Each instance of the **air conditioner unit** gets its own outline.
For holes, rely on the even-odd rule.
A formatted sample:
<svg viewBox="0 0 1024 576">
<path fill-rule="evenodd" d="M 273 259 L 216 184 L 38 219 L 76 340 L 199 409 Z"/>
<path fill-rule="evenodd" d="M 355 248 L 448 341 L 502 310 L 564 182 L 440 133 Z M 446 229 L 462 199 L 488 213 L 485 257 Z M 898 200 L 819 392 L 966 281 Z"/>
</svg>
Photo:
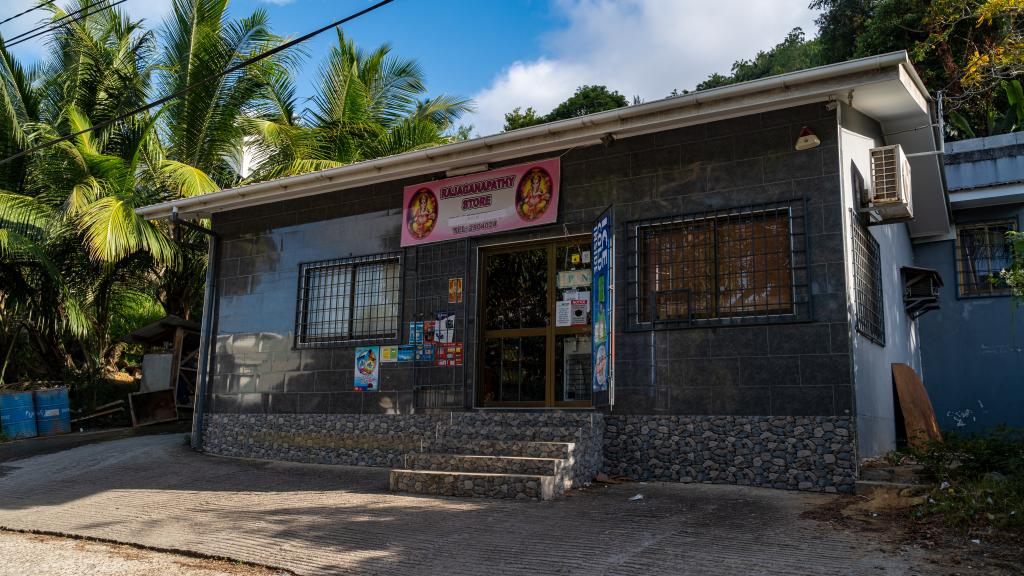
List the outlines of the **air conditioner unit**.
<svg viewBox="0 0 1024 576">
<path fill-rule="evenodd" d="M 871 161 L 871 187 L 862 210 L 871 214 L 873 220 L 883 222 L 913 218 L 910 165 L 899 144 L 870 149 Z"/>
</svg>

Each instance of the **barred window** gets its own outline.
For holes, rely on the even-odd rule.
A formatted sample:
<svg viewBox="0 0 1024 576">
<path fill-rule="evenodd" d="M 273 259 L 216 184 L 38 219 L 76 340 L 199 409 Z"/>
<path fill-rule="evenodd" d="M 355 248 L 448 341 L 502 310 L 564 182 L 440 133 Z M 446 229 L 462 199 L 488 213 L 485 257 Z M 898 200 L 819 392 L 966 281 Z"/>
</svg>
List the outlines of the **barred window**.
<svg viewBox="0 0 1024 576">
<path fill-rule="evenodd" d="M 880 345 L 885 346 L 884 305 L 881 272 L 880 248 L 877 241 L 867 228 L 855 220 L 852 225 L 853 249 L 854 284 L 856 308 L 856 330 L 870 340 Z"/>
<path fill-rule="evenodd" d="M 804 230 L 804 203 L 800 201 L 689 215 L 675 218 L 632 223 L 627 226 L 629 253 L 629 293 L 627 297 L 632 326 L 662 328 L 693 325 L 742 323 L 792 319 L 810 314 Z"/>
<path fill-rule="evenodd" d="M 348 342 L 397 339 L 400 310 L 400 261 L 398 253 L 385 254 L 307 263 L 300 265 L 300 281 L 296 338 L 296 347 L 322 347 Z"/>
<path fill-rule="evenodd" d="M 959 294 L 963 297 L 994 296 L 1009 295 L 1010 291 L 1000 275 L 1001 270 L 1009 266 L 1011 262 L 1010 245 L 1006 237 L 1007 233 L 1016 230 L 1016 222 L 1012 220 L 999 221 L 958 226 L 957 231 L 956 252 Z"/>
</svg>

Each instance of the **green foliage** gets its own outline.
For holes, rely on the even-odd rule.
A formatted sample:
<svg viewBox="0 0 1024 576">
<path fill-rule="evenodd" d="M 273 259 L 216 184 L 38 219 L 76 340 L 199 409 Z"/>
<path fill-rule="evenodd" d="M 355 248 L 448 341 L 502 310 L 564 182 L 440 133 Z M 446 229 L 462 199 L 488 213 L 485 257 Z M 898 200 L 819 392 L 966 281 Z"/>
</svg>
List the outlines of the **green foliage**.
<svg viewBox="0 0 1024 576">
<path fill-rule="evenodd" d="M 697 85 L 696 90 L 704 90 L 812 67 L 822 64 L 818 41 L 807 41 L 802 28 L 793 28 L 783 41 L 767 51 L 760 51 L 753 59 L 736 61 L 732 67 L 732 74 L 725 76 L 716 73 Z"/>
<path fill-rule="evenodd" d="M 415 61 L 394 56 L 387 45 L 365 52 L 338 31 L 338 42 L 322 65 L 322 81 L 309 109 L 299 110 L 292 78 L 305 53 L 295 48 L 196 87 L 158 109 L 117 122 L 0 167 L 0 382 L 67 379 L 86 392 L 106 389 L 105 375 L 124 366 L 125 334 L 168 313 L 188 319 L 198 315 L 203 300 L 207 239 L 200 233 L 138 218 L 135 208 L 211 192 L 249 181 L 314 170 L 467 138 L 469 129 L 457 130 L 454 123 L 471 107 L 467 100 L 443 94 L 428 98 L 421 68 Z M 264 9 L 238 19 L 228 15 L 228 0 L 173 0 L 170 15 L 153 31 L 104 0 L 73 0 L 42 7 L 53 21 L 89 4 L 89 15 L 68 21 L 50 36 L 47 55 L 38 67 L 25 70 L 0 41 L 0 157 L 10 156 L 46 140 L 88 128 L 211 76 L 283 41 L 272 32 Z M 255 169 L 242 160 L 255 151 Z"/>
<path fill-rule="evenodd" d="M 627 98 L 616 91 L 609 91 L 607 87 L 602 85 L 585 85 L 578 87 L 572 96 L 558 105 L 548 115 L 538 116 L 533 108 L 529 107 L 523 112 L 518 106 L 505 115 L 504 131 L 512 130 L 554 121 L 568 119 L 594 113 L 629 106 Z"/>
<path fill-rule="evenodd" d="M 903 465 L 907 458 L 907 453 L 897 450 L 891 450 L 885 454 L 884 458 L 887 463 L 893 466 L 898 466 Z"/>
<path fill-rule="evenodd" d="M 932 92 L 943 91 L 950 137 L 959 138 L 989 135 L 1022 129 L 1021 116 L 1011 117 L 1006 111 L 1017 107 L 1005 85 L 1024 73 L 1024 0 L 812 0 L 810 8 L 821 11 L 816 21 L 819 35 L 808 41 L 799 28 L 791 31 L 781 43 L 749 60 L 734 62 L 730 75 L 713 74 L 695 88 L 702 90 L 787 72 L 900 50 L 907 50 L 922 80 Z"/>
<path fill-rule="evenodd" d="M 936 483 L 926 502 L 913 510 L 912 514 L 918 518 L 937 516 L 956 529 L 961 530 L 995 527 L 1018 531 L 1024 529 L 1024 432 L 1003 427 L 984 435 L 959 436 L 951 433 L 946 435 L 943 442 L 932 443 L 914 453 L 915 458 L 923 465 L 926 477 Z"/>
<path fill-rule="evenodd" d="M 1024 232 L 1008 232 L 1007 237 L 1010 245 L 1011 255 L 1011 261 L 1010 266 L 1003 270 L 1000 275 L 1002 279 L 1010 289 L 1018 305 L 1024 305 Z"/>
<path fill-rule="evenodd" d="M 405 152 L 446 143 L 461 138 L 455 122 L 473 108 L 468 100 L 443 93 L 428 99 L 425 78 L 419 64 L 414 60 L 393 56 L 390 45 L 384 44 L 368 51 L 361 49 L 338 29 L 337 40 L 321 67 L 320 81 L 311 102 L 312 106 L 301 114 L 297 113 L 294 98 L 295 89 L 291 76 L 280 71 L 268 71 L 268 97 L 259 102 L 255 114 L 241 120 L 238 125 L 250 139 L 249 146 L 256 151 L 257 165 L 246 181 L 257 181 L 343 165 L 363 160 Z"/>
<path fill-rule="evenodd" d="M 606 86 L 600 85 L 589 86 L 585 85 L 578 88 L 572 96 L 554 108 L 546 117 L 546 121 L 552 121 L 572 118 L 628 106 L 630 101 L 616 91 L 609 91 Z"/>
<path fill-rule="evenodd" d="M 521 111 L 521 107 L 515 107 L 512 111 L 504 115 L 505 122 L 502 130 L 508 131 L 540 124 L 545 122 L 544 116 L 538 116 L 532 107 L 527 107 L 525 111 Z"/>
<path fill-rule="evenodd" d="M 1009 81 L 1001 81 L 1001 87 L 1005 95 L 1005 106 L 1004 110 L 988 109 L 985 113 L 985 124 L 983 129 L 977 131 L 965 114 L 958 110 L 954 110 L 949 113 L 950 130 L 953 134 L 962 138 L 976 138 L 980 134 L 989 136 L 1009 133 L 1024 130 L 1024 92 L 1020 80 L 1015 80 Z"/>
</svg>

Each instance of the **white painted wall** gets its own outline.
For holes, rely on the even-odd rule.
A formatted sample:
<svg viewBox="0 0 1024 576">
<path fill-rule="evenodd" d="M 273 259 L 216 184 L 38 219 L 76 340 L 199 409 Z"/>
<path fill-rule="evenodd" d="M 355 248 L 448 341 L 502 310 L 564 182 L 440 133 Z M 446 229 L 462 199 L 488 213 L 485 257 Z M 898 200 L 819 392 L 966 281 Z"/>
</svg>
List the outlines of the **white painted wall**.
<svg viewBox="0 0 1024 576">
<path fill-rule="evenodd" d="M 912 245 L 906 225 L 902 223 L 869 227 L 869 231 L 879 243 L 882 272 L 885 330 L 885 347 L 878 345 L 856 332 L 856 312 L 853 273 L 852 211 L 858 204 L 859 191 L 854 189 L 854 173 L 859 172 L 868 186 L 870 178 L 870 149 L 884 144 L 881 127 L 869 118 L 845 106 L 840 107 L 840 155 L 844 216 L 843 220 L 848 304 L 854 372 L 855 409 L 857 416 L 858 453 L 861 458 L 879 456 L 895 448 L 895 419 L 891 370 L 891 363 L 907 363 L 920 374 L 921 370 L 919 338 L 916 322 L 910 320 L 903 306 L 900 267 L 913 265 Z"/>
</svg>

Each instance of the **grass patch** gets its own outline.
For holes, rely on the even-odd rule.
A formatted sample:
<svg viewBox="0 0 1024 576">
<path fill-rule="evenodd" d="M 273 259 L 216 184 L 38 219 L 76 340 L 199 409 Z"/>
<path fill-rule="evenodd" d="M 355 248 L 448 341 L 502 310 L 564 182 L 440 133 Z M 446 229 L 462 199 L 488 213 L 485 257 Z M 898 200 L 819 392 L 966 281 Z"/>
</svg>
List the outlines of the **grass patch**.
<svg viewBox="0 0 1024 576">
<path fill-rule="evenodd" d="M 961 436 L 951 433 L 946 435 L 944 442 L 930 444 L 913 452 L 914 460 L 923 465 L 925 478 L 934 484 L 926 502 L 914 508 L 911 513 L 915 519 L 928 521 L 940 518 L 947 526 L 966 534 L 990 534 L 994 531 L 1024 534 L 1024 431 L 1000 428 L 984 435 Z"/>
</svg>

